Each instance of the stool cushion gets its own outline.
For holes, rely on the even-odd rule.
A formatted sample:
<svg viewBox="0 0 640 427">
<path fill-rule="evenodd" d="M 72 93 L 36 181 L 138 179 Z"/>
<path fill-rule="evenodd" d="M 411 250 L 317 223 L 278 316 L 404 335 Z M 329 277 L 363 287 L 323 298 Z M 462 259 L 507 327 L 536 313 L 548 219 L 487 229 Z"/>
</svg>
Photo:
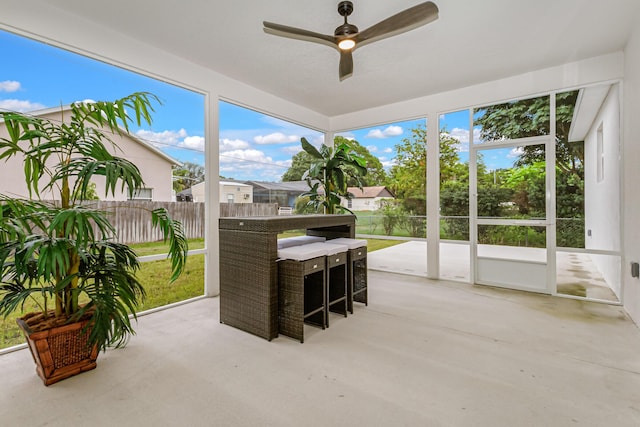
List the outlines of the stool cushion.
<svg viewBox="0 0 640 427">
<path fill-rule="evenodd" d="M 279 259 L 286 259 L 290 260 L 303 261 L 327 255 L 327 249 L 321 246 L 313 246 L 316 245 L 321 245 L 321 243 L 315 243 L 311 244 L 291 247 L 287 248 L 279 249 L 277 253 Z"/>
<path fill-rule="evenodd" d="M 296 246 L 302 245 L 315 242 L 323 242 L 327 239 L 325 237 L 315 236 L 309 236 L 306 235 L 302 236 L 297 236 L 279 239 L 277 241 L 277 248 L 280 249 Z"/>
<path fill-rule="evenodd" d="M 348 251 L 348 247 L 344 245 L 340 245 L 327 243 L 322 243 L 316 242 L 318 243 L 311 243 L 300 247 L 305 247 L 316 248 L 316 247 L 325 251 L 324 255 L 333 255 L 339 253 Z"/>
<path fill-rule="evenodd" d="M 335 244 L 327 242 L 323 243 L 320 244 L 327 248 L 327 255 L 335 255 L 335 254 L 347 252 L 349 250 L 348 246 L 340 244 Z"/>
<path fill-rule="evenodd" d="M 360 247 L 366 247 L 367 245 L 367 240 L 360 239 L 340 238 L 335 238 L 337 239 L 332 239 L 327 241 L 327 243 L 332 244 L 336 244 L 345 245 L 350 249 L 354 249 Z"/>
</svg>

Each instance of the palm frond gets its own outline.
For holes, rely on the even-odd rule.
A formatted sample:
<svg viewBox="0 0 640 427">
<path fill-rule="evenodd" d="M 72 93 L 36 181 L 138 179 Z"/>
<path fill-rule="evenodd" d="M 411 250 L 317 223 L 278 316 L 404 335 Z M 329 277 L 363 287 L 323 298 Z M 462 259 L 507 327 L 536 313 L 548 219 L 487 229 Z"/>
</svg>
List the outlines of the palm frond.
<svg viewBox="0 0 640 427">
<path fill-rule="evenodd" d="M 163 208 L 152 210 L 152 223 L 154 227 L 158 227 L 162 231 L 165 242 L 169 241 L 169 250 L 168 255 L 171 259 L 172 267 L 172 274 L 170 280 L 172 283 L 178 278 L 184 269 L 188 250 L 188 243 L 181 223 L 170 218 L 167 211 Z"/>
</svg>

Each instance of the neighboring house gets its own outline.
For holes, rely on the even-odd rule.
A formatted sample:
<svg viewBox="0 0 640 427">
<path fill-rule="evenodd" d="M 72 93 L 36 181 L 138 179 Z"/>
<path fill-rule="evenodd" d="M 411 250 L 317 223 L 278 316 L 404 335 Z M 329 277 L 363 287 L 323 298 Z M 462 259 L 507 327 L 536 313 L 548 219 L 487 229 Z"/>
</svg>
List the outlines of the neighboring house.
<svg viewBox="0 0 640 427">
<path fill-rule="evenodd" d="M 279 207 L 294 207 L 296 198 L 310 189 L 306 181 L 276 182 L 248 181 L 244 181 L 253 187 L 253 198 L 255 203 L 277 203 Z"/>
<path fill-rule="evenodd" d="M 349 200 L 343 198 L 341 204 L 343 206 L 356 211 L 372 211 L 377 210 L 380 206 L 380 200 L 393 199 L 394 195 L 384 186 L 373 186 L 371 187 L 364 187 L 360 189 L 356 187 L 348 187 L 348 192 L 354 196 Z"/>
<path fill-rule="evenodd" d="M 179 202 L 193 202 L 192 188 L 191 187 L 177 193 L 176 196 L 176 201 Z"/>
<path fill-rule="evenodd" d="M 181 164 L 148 143 L 134 136 L 128 135 L 114 135 L 110 138 L 118 147 L 106 146 L 115 156 L 127 158 L 138 167 L 146 186 L 133 196 L 134 200 L 166 201 L 173 201 L 172 176 L 172 168 Z M 21 157 L 15 156 L 5 161 L 0 161 L 0 193 L 10 196 L 28 198 L 29 194 L 23 178 L 18 178 L 24 176 L 24 163 Z M 104 179 L 96 177 L 92 180 L 96 185 L 96 193 L 101 200 L 110 201 L 124 201 L 130 199 L 125 188 L 123 192 L 120 185 L 116 187 L 115 195 L 110 193 L 105 196 L 105 188 Z M 67 113 L 70 108 L 66 106 L 31 112 L 29 114 L 47 119 L 58 120 L 68 119 L 69 114 Z M 0 119 L 0 138 L 6 138 L 8 134 L 4 122 Z M 44 199 L 48 198 L 46 193 L 40 196 Z"/>
<path fill-rule="evenodd" d="M 238 182 L 230 181 L 219 181 L 219 203 L 253 203 L 253 187 L 250 185 Z M 201 182 L 192 186 L 190 189 L 191 201 L 196 202 L 205 202 L 205 183 Z"/>
</svg>

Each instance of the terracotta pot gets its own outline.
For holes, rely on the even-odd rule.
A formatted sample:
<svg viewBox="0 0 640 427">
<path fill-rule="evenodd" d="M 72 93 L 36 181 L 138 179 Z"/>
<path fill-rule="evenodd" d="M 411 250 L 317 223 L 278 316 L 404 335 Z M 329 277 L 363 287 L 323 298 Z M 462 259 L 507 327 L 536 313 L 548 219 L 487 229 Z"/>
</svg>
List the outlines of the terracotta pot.
<svg viewBox="0 0 640 427">
<path fill-rule="evenodd" d="M 47 386 L 72 376 L 95 368 L 98 351 L 97 346 L 89 347 L 87 343 L 88 339 L 88 331 L 82 331 L 88 322 L 86 320 L 61 326 L 57 326 L 43 331 L 33 332 L 22 319 L 17 319 L 17 323 L 23 331 L 36 365 L 36 372 Z"/>
</svg>

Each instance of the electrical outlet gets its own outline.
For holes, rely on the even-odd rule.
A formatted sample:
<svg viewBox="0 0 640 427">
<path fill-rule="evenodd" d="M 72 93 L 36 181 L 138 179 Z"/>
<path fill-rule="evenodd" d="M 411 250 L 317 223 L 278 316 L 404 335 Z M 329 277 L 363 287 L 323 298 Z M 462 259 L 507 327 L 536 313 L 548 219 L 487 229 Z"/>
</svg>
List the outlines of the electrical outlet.
<svg viewBox="0 0 640 427">
<path fill-rule="evenodd" d="M 631 276 L 634 278 L 640 278 L 640 264 L 637 262 L 631 262 Z"/>
</svg>

